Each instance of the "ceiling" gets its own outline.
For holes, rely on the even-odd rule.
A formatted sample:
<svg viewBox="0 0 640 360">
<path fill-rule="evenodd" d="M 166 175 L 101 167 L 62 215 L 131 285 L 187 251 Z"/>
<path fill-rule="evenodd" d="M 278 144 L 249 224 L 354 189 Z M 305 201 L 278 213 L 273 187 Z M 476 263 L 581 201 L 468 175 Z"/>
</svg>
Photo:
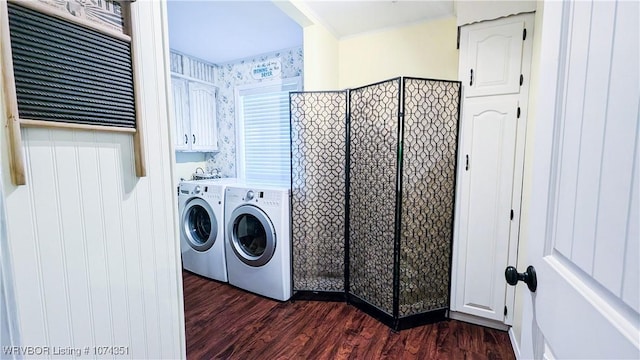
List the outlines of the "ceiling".
<svg viewBox="0 0 640 360">
<path fill-rule="evenodd" d="M 170 48 L 216 64 L 221 64 L 227 62 L 273 51 L 302 45 L 302 28 L 270 1 L 220 1 L 168 0 L 167 8 L 169 27 L 169 42 Z"/>
<path fill-rule="evenodd" d="M 339 38 L 382 29 L 396 27 L 403 24 L 415 23 L 421 21 L 454 15 L 453 0 L 441 1 L 425 0 L 417 1 L 413 0 L 365 1 L 345 1 L 304 1 L 304 5 L 311 11 L 318 21 L 330 30 L 335 36 Z"/>
<path fill-rule="evenodd" d="M 270 0 L 237 0 L 233 1 L 205 0 L 168 0 L 169 42 L 172 49 L 215 63 L 220 64 L 286 48 L 301 46 L 303 42 L 302 28 Z M 407 0 L 363 1 L 348 0 L 334 1 L 302 0 L 302 5 L 305 9 L 307 15 L 323 25 L 339 38 L 416 22 L 453 15 L 454 10 L 453 0 L 439 1 L 415 1 Z"/>
</svg>

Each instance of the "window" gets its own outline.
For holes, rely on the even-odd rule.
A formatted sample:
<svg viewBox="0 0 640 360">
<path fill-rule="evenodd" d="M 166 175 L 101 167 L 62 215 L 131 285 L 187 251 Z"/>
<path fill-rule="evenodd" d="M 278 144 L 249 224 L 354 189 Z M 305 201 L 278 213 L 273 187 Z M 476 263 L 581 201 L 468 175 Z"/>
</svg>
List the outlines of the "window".
<svg viewBox="0 0 640 360">
<path fill-rule="evenodd" d="M 238 150 L 239 176 L 248 182 L 254 182 L 285 186 L 290 186 L 290 127 L 289 92 L 301 89 L 300 77 L 239 87 L 236 93 L 236 103 L 238 118 Z"/>
</svg>

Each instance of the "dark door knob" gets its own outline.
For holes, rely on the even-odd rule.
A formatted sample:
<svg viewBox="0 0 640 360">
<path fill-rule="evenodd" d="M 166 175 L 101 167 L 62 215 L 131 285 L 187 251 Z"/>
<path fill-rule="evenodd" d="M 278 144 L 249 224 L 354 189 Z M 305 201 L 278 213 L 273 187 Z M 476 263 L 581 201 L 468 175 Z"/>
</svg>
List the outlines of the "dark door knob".
<svg viewBox="0 0 640 360">
<path fill-rule="evenodd" d="M 531 292 L 535 292 L 537 288 L 537 278 L 535 268 L 532 266 L 528 266 L 526 272 L 522 273 L 518 273 L 516 268 L 512 266 L 508 266 L 505 271 L 505 278 L 508 284 L 514 286 L 519 282 L 517 281 L 522 281 L 526 283 L 528 287 Z"/>
</svg>

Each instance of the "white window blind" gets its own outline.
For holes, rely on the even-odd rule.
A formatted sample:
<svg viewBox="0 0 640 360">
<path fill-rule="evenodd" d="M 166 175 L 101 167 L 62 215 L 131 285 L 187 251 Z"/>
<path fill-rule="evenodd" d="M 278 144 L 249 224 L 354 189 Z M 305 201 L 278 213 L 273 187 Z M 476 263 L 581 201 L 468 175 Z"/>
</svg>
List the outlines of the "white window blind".
<svg viewBox="0 0 640 360">
<path fill-rule="evenodd" d="M 266 86 L 262 84 L 255 87 L 245 88 L 239 91 L 240 119 L 240 168 L 241 176 L 248 182 L 290 186 L 290 127 L 289 92 L 299 90 L 299 78 L 285 80 L 281 83 Z"/>
</svg>

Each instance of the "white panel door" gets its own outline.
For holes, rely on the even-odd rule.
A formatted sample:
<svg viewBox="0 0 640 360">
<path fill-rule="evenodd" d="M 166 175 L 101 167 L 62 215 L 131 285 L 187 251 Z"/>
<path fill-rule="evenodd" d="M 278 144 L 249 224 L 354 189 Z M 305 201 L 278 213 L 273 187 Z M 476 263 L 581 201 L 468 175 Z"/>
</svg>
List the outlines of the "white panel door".
<svg viewBox="0 0 640 360">
<path fill-rule="evenodd" d="M 455 310 L 503 322 L 506 288 L 504 277 L 504 270 L 507 265 L 511 222 L 510 216 L 511 210 L 516 147 L 518 96 L 507 97 L 503 96 L 495 99 L 467 99 L 462 121 L 464 130 L 461 152 L 463 161 L 459 179 L 460 183 L 460 209 L 457 233 L 458 247 L 457 282 Z"/>
<path fill-rule="evenodd" d="M 175 150 L 188 150 L 190 146 L 189 137 L 190 133 L 188 95 L 187 80 L 172 76 L 171 81 L 173 102 L 174 122 L 175 126 L 174 139 Z"/>
<path fill-rule="evenodd" d="M 216 87 L 197 82 L 192 82 L 188 83 L 189 91 L 189 110 L 191 125 L 191 130 L 190 139 L 192 151 L 217 151 L 217 145 L 216 103 Z"/>
<path fill-rule="evenodd" d="M 466 45 L 467 63 L 468 69 L 462 69 L 463 74 L 466 70 L 466 79 L 461 79 L 465 85 L 469 85 L 465 90 L 465 97 L 512 94 L 519 92 L 522 59 L 524 20 L 520 18 L 491 22 L 496 25 L 487 26 L 487 22 L 463 27 L 461 31 L 461 48 Z"/>
<path fill-rule="evenodd" d="M 640 331 L 639 260 L 640 256 L 639 211 L 639 112 L 640 90 L 639 25 L 640 3 L 636 1 L 604 2 L 551 2 L 545 2 L 542 44 L 538 117 L 536 128 L 529 261 L 537 270 L 538 290 L 526 298 L 522 346 L 525 356 L 568 358 L 640 359 Z"/>
</svg>

